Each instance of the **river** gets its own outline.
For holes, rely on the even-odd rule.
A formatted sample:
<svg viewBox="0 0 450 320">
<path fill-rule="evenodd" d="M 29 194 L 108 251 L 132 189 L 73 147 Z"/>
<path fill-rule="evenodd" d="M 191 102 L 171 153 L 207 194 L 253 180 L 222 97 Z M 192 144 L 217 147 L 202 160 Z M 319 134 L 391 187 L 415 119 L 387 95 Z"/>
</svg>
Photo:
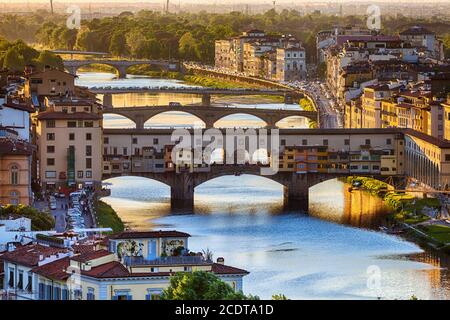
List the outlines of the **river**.
<svg viewBox="0 0 450 320">
<path fill-rule="evenodd" d="M 197 252 L 207 248 L 212 250 L 215 258 L 224 256 L 226 264 L 246 269 L 251 272 L 244 280 L 244 291 L 265 298 L 270 298 L 272 294 L 281 293 L 292 299 L 408 299 L 413 295 L 421 299 L 450 299 L 450 289 L 449 258 L 437 255 L 399 237 L 378 232 L 377 227 L 387 212 L 381 200 L 361 191 L 349 193 L 344 183 L 336 180 L 327 181 L 310 189 L 310 212 L 285 211 L 282 204 L 282 187 L 277 183 L 262 177 L 244 175 L 222 177 L 204 183 L 195 189 L 195 207 L 193 213 L 177 214 L 170 211 L 170 189 L 159 182 L 137 177 L 125 177 L 110 179 L 112 195 L 103 199 L 113 207 L 128 226 L 134 229 L 177 229 L 191 234 L 190 249 Z M 150 82 L 155 80 L 136 78 L 121 80 L 131 86 L 139 81 Z M 81 74 L 79 84 L 85 84 L 90 80 Z M 89 79 L 103 76 L 98 74 Z"/>
</svg>

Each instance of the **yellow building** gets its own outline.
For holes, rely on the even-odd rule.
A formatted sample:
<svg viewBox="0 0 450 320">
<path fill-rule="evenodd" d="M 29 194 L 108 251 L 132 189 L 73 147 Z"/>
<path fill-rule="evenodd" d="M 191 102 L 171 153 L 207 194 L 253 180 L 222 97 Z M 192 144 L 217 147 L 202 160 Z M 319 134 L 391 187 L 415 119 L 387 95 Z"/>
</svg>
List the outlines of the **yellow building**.
<svg viewBox="0 0 450 320">
<path fill-rule="evenodd" d="M 392 91 L 387 84 L 378 85 L 368 86 L 364 88 L 364 91 L 361 97 L 362 119 L 362 128 L 382 128 L 382 109 L 381 105 L 383 100 L 388 98 L 392 95 Z"/>
<path fill-rule="evenodd" d="M 16 205 L 21 204 L 26 205 L 30 205 L 32 201 L 31 182 L 31 158 L 33 147 L 28 143 L 21 140 L 17 140 L 17 133 L 13 130 L 0 127 L 0 205 L 12 204 Z"/>
<path fill-rule="evenodd" d="M 63 97 L 53 98 L 45 98 L 46 110 L 34 116 L 37 143 L 39 147 L 38 157 L 41 186 L 45 189 L 52 189 L 65 186 L 76 187 L 83 185 L 95 185 L 101 183 L 103 164 L 102 153 L 103 149 L 102 116 L 100 106 L 90 99 L 81 99 L 72 97 L 68 98 Z"/>
<path fill-rule="evenodd" d="M 449 140 L 450 140 L 450 94 L 448 94 L 447 99 L 448 100 L 444 103 L 442 103 L 442 105 L 444 109 L 444 139 Z"/>
</svg>

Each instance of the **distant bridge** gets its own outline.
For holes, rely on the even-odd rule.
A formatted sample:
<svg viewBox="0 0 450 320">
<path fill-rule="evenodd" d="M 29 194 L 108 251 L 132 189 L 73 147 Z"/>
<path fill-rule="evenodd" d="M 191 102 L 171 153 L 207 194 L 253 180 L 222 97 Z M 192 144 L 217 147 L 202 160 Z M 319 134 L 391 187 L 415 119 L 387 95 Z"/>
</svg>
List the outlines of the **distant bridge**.
<svg viewBox="0 0 450 320">
<path fill-rule="evenodd" d="M 98 59 L 76 60 L 73 59 L 69 60 L 65 60 L 63 61 L 65 69 L 67 69 L 70 73 L 75 75 L 78 69 L 81 67 L 94 64 L 101 64 L 110 66 L 116 69 L 118 73 L 119 78 L 126 78 L 127 73 L 127 69 L 132 66 L 140 65 L 144 65 L 157 66 L 169 71 L 178 71 L 179 67 L 179 63 L 175 61 L 159 60 L 124 60 L 102 59 Z"/>
<path fill-rule="evenodd" d="M 284 97 L 284 103 L 292 104 L 304 96 L 304 95 L 291 90 L 267 89 L 248 89 L 244 88 L 230 89 L 206 88 L 202 87 L 182 87 L 132 87 L 128 88 L 94 87 L 89 89 L 90 92 L 97 94 L 103 94 L 103 105 L 107 107 L 112 107 L 112 95 L 115 94 L 140 93 L 154 93 L 188 94 L 201 95 L 202 97 L 202 105 L 210 106 L 211 101 L 211 95 L 259 95 L 280 96 Z"/>
<path fill-rule="evenodd" d="M 123 116 L 129 119 L 135 123 L 137 129 L 143 129 L 146 121 L 161 113 L 171 111 L 182 111 L 193 115 L 202 120 L 205 124 L 206 128 L 213 128 L 215 123 L 222 118 L 229 115 L 241 113 L 255 116 L 264 121 L 268 127 L 275 128 L 277 122 L 287 117 L 296 116 L 304 117 L 314 121 L 317 121 L 317 112 L 313 111 L 304 111 L 300 109 L 295 110 L 273 109 L 226 107 L 196 106 L 144 106 L 142 107 L 132 107 L 110 108 L 105 108 L 103 112 L 105 114 L 115 114 Z"/>
</svg>

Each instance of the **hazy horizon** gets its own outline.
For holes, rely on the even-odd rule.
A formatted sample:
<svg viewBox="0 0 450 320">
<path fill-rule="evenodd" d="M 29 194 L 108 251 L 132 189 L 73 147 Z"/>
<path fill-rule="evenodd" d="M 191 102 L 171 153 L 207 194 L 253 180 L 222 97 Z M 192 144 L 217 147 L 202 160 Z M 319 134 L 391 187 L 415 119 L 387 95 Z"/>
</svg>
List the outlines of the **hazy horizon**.
<svg viewBox="0 0 450 320">
<path fill-rule="evenodd" d="M 272 5 L 274 1 L 270 0 L 226 0 L 169 0 L 169 2 L 179 4 L 177 3 L 202 4 L 212 4 L 217 3 L 218 5 L 231 4 L 237 4 L 252 3 L 261 5 L 268 4 Z M 311 1 L 307 0 L 298 0 L 294 1 L 290 0 L 276 0 L 276 4 L 289 4 L 293 5 L 300 4 L 313 4 L 322 3 L 326 4 L 347 3 L 357 2 L 362 3 L 392 3 L 392 0 L 375 0 L 373 1 L 367 0 L 315 0 Z M 64 3 L 113 3 L 158 4 L 162 4 L 166 3 L 166 0 L 151 0 L 147 1 L 139 0 L 69 0 L 53 0 L 53 4 Z M 25 3 L 49 3 L 49 0 L 0 0 L 0 3 L 12 4 Z M 423 0 L 397 0 L 392 4 L 399 3 L 423 3 Z M 450 3 L 450 0 L 433 0 L 423 4 L 428 5 L 432 3 Z"/>
</svg>

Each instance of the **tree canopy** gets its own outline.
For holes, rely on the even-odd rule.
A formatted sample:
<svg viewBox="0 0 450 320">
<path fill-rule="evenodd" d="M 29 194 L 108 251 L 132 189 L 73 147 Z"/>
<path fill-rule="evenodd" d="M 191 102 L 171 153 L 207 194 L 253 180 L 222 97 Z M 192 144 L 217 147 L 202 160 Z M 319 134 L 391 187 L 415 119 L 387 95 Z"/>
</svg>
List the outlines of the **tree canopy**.
<svg viewBox="0 0 450 320">
<path fill-rule="evenodd" d="M 218 278 L 217 276 L 210 272 L 200 271 L 195 271 L 193 272 L 177 273 L 170 278 L 170 284 L 168 288 L 164 290 L 161 298 L 165 300 L 255 300 L 259 297 L 245 295 L 241 292 L 235 292 L 232 287 Z"/>
<path fill-rule="evenodd" d="M 34 208 L 29 206 L 19 205 L 7 205 L 0 208 L 0 219 L 7 219 L 10 217 L 16 218 L 23 217 L 31 219 L 31 224 L 32 230 L 37 231 L 43 231 L 50 230 L 54 227 L 55 223 L 53 216 L 49 213 L 45 212 L 41 212 Z"/>
</svg>

